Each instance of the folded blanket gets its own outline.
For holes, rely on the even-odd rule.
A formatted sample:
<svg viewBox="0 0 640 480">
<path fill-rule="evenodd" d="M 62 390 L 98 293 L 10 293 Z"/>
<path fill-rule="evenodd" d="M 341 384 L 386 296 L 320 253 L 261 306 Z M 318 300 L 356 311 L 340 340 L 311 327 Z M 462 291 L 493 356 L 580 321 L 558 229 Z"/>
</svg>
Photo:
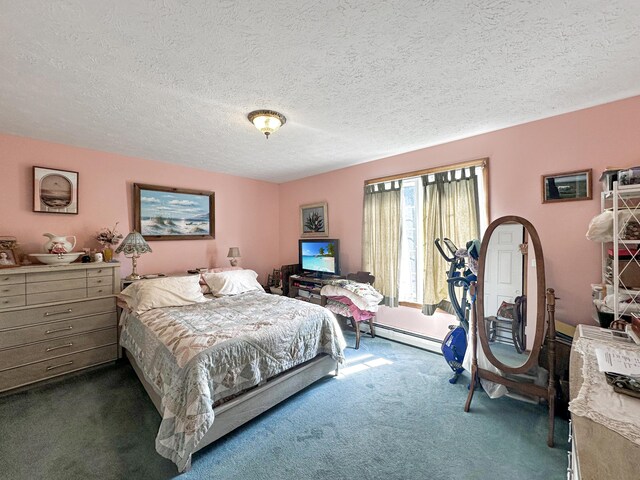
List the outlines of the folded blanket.
<svg viewBox="0 0 640 480">
<path fill-rule="evenodd" d="M 375 313 L 368 311 L 359 309 L 348 297 L 328 297 L 327 304 L 324 306 L 334 313 L 336 313 L 346 317 L 352 317 L 359 322 L 368 320 L 375 317 Z"/>
<path fill-rule="evenodd" d="M 335 280 L 328 284 L 323 286 L 320 294 L 329 297 L 347 297 L 356 306 L 361 310 L 372 312 L 377 312 L 383 296 L 378 292 L 369 284 L 360 283 L 347 280 Z"/>
</svg>

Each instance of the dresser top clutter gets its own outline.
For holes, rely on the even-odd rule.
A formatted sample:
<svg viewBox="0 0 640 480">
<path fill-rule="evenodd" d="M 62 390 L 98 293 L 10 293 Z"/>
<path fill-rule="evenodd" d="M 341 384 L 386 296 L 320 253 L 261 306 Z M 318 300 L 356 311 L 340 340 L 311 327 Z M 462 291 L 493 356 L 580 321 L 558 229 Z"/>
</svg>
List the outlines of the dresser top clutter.
<svg viewBox="0 0 640 480">
<path fill-rule="evenodd" d="M 117 320 L 116 295 L 120 286 L 119 262 L 109 263 L 81 263 L 55 266 L 38 265 L 4 268 L 0 271 L 0 392 L 117 359 Z"/>
<path fill-rule="evenodd" d="M 611 356 L 622 355 L 627 363 L 632 364 L 640 358 L 640 346 L 630 341 L 621 340 L 608 330 L 586 325 L 578 325 L 572 347 L 570 364 L 571 424 L 573 447 L 573 479 L 592 480 L 606 479 L 633 480 L 640 478 L 640 468 L 637 461 L 640 456 L 640 399 L 614 391 L 615 385 L 608 385 L 607 378 L 599 366 L 598 351 L 604 352 L 603 360 L 607 360 L 611 351 Z"/>
</svg>

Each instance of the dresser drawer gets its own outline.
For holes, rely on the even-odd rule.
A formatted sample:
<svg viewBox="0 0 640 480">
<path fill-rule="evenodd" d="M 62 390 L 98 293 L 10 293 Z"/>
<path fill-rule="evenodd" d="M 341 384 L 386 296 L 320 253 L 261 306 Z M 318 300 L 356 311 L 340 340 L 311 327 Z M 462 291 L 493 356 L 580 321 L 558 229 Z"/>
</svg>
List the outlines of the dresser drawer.
<svg viewBox="0 0 640 480">
<path fill-rule="evenodd" d="M 19 274 L 9 275 L 5 274 L 3 275 L 0 271 L 0 285 L 8 285 L 12 284 L 25 283 L 25 274 Z"/>
<path fill-rule="evenodd" d="M 85 281 L 87 282 L 87 287 L 94 287 L 103 286 L 112 288 L 112 278 L 110 277 L 91 277 L 93 278 L 89 278 Z"/>
<path fill-rule="evenodd" d="M 86 286 L 85 288 L 53 292 L 41 293 L 27 295 L 27 305 L 33 305 L 69 300 L 82 299 L 87 297 Z"/>
<path fill-rule="evenodd" d="M 0 372 L 0 391 L 2 391 L 32 383 L 66 373 L 82 369 L 90 366 L 117 360 L 117 345 L 111 345 L 93 349 L 48 360 L 17 368 L 6 370 Z"/>
<path fill-rule="evenodd" d="M 87 284 L 87 278 L 82 278 L 80 279 L 74 279 L 45 282 L 35 282 L 26 284 L 26 293 L 30 295 L 40 293 L 55 292 L 68 290 L 86 288 Z"/>
<path fill-rule="evenodd" d="M 113 288 L 110 286 L 106 287 L 102 286 L 104 287 L 95 287 L 87 288 L 87 296 L 90 297 L 105 296 L 114 294 L 113 293 Z"/>
<path fill-rule="evenodd" d="M 104 277 L 106 276 L 111 277 L 113 274 L 114 269 L 112 268 L 98 268 L 96 269 L 88 269 L 87 271 L 87 275 L 85 275 L 89 278 L 98 277 Z"/>
<path fill-rule="evenodd" d="M 41 324 L 5 331 L 0 336 L 0 349 L 15 346 L 52 339 L 85 332 L 101 328 L 109 327 L 117 325 L 117 316 L 116 312 L 110 312 L 81 318 L 70 319 L 57 322 Z"/>
<path fill-rule="evenodd" d="M 15 284 L 0 285 L 0 299 L 4 297 L 21 295 L 25 295 L 25 283 Z"/>
<path fill-rule="evenodd" d="M 87 274 L 85 269 L 79 269 L 77 270 L 51 271 L 47 272 L 38 272 L 30 273 L 26 274 L 26 283 L 39 282 L 44 282 L 75 279 L 82 278 L 86 278 Z"/>
<path fill-rule="evenodd" d="M 116 344 L 117 342 L 117 331 L 114 326 L 113 328 L 81 334 L 24 346 L 12 348 L 0 351 L 0 371 L 25 365 L 97 347 Z"/>
<path fill-rule="evenodd" d="M 0 297 L 0 309 L 23 306 L 26 305 L 26 299 L 25 295 L 18 295 L 20 296 Z"/>
<path fill-rule="evenodd" d="M 86 315 L 116 311 L 115 297 L 66 303 L 54 305 L 15 310 L 4 312 L 0 312 L 0 330 L 5 329 L 36 324 L 44 322 L 51 322 Z"/>
</svg>

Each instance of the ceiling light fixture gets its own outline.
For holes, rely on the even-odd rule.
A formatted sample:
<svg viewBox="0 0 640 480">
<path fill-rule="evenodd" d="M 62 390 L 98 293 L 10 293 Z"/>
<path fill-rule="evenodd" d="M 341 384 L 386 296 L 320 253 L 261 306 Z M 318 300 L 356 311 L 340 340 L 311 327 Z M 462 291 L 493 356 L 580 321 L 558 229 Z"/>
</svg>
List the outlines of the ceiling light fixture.
<svg viewBox="0 0 640 480">
<path fill-rule="evenodd" d="M 269 110 L 256 110 L 248 114 L 248 119 L 260 132 L 264 133 L 268 140 L 270 134 L 273 133 L 286 123 L 286 119 L 285 116 L 275 111 Z"/>
</svg>

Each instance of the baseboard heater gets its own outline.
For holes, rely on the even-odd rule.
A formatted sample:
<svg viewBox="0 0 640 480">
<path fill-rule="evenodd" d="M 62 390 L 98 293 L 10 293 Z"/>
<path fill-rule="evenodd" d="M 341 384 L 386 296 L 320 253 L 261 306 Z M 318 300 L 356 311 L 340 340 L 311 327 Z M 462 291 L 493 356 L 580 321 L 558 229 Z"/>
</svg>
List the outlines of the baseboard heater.
<svg viewBox="0 0 640 480">
<path fill-rule="evenodd" d="M 394 327 L 378 323 L 374 323 L 376 336 L 385 338 L 429 351 L 435 353 L 441 354 L 441 350 L 442 340 L 424 335 L 404 330 Z"/>
</svg>

